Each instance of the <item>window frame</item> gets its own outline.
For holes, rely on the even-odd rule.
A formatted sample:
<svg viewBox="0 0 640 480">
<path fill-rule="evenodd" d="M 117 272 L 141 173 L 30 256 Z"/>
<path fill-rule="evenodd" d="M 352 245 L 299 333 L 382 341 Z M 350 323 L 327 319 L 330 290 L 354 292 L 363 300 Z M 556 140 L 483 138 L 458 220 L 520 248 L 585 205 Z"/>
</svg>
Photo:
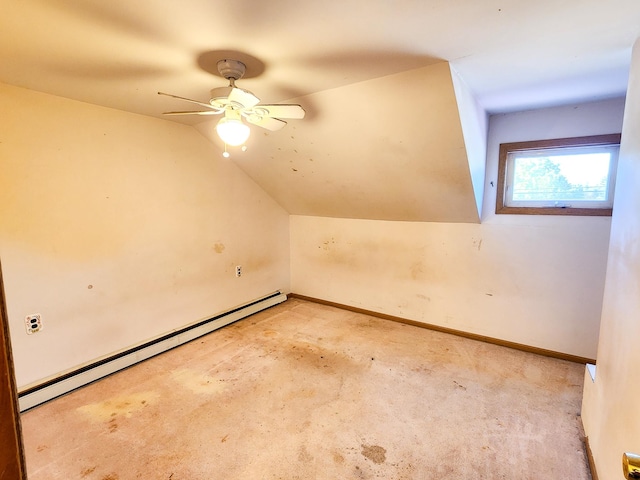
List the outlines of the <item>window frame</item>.
<svg viewBox="0 0 640 480">
<path fill-rule="evenodd" d="M 600 135 L 543 140 L 506 143 L 500 144 L 499 151 L 498 173 L 496 199 L 496 214 L 554 215 L 589 216 L 611 216 L 613 208 L 591 207 L 577 207 L 555 206 L 544 207 L 536 206 L 507 206 L 505 203 L 508 155 L 514 152 L 535 150 L 580 147 L 619 146 L 621 137 L 620 133 Z M 617 158 L 613 168 L 614 186 L 617 166 Z"/>
</svg>

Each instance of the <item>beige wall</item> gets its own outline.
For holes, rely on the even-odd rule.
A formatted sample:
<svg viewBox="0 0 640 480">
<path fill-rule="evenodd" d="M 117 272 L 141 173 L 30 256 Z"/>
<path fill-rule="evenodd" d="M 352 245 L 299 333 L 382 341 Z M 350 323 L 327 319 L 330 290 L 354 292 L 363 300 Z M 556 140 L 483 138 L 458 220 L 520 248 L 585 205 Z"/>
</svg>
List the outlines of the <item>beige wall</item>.
<svg viewBox="0 0 640 480">
<path fill-rule="evenodd" d="M 580 356 L 595 357 L 610 221 L 606 218 L 499 216 L 493 214 L 497 152 L 499 142 L 621 131 L 622 100 L 491 117 L 482 224 L 400 222 L 296 216 L 291 217 L 234 165 L 193 128 L 55 97 L 0 84 L 0 158 L 3 174 L 0 180 L 0 252 L 3 262 L 19 386 L 25 386 L 279 289 L 289 292 L 289 265 L 293 292 L 403 317 Z M 41 333 L 27 337 L 23 323 L 25 314 L 41 313 L 46 327 Z M 244 277 L 235 279 L 233 267 L 243 264 Z"/>
<path fill-rule="evenodd" d="M 193 128 L 0 84 L 0 245 L 18 383 L 21 387 L 199 320 L 280 289 L 289 290 L 289 215 Z M 45 328 L 35 335 L 26 336 L 24 316 L 40 312 Z M 243 276 L 236 279 L 233 266 L 243 265 Z"/>
<path fill-rule="evenodd" d="M 597 371 L 594 384 L 587 375 L 585 383 L 582 418 L 593 453 L 600 480 L 616 480 L 622 478 L 621 467 L 621 454 L 626 451 L 640 453 L 640 262 L 640 146 L 640 39 L 634 49 L 622 138 L 608 261 L 599 345 L 597 355 Z"/>
<path fill-rule="evenodd" d="M 490 119 L 486 184 L 482 225 L 358 220 L 297 216 L 291 218 L 291 236 L 292 292 L 392 315 L 593 359 L 596 355 L 610 222 L 606 217 L 497 216 L 493 213 L 495 202 L 495 181 L 497 174 L 497 153 L 500 142 L 620 132 L 624 105 L 623 99 L 590 104 L 496 116 Z"/>
</svg>

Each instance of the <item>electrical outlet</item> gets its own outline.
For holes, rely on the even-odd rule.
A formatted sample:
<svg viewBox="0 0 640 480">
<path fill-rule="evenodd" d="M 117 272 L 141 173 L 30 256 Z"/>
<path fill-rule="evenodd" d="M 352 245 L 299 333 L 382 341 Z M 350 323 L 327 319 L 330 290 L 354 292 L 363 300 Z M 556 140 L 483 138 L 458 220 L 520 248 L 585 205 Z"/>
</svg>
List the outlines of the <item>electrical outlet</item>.
<svg viewBox="0 0 640 480">
<path fill-rule="evenodd" d="M 239 265 L 235 267 L 235 271 L 236 277 L 241 277 L 242 273 L 242 266 L 239 266 Z"/>
<path fill-rule="evenodd" d="M 42 319 L 40 314 L 33 314 L 25 316 L 25 324 L 27 335 L 31 335 L 40 331 L 43 327 Z"/>
</svg>

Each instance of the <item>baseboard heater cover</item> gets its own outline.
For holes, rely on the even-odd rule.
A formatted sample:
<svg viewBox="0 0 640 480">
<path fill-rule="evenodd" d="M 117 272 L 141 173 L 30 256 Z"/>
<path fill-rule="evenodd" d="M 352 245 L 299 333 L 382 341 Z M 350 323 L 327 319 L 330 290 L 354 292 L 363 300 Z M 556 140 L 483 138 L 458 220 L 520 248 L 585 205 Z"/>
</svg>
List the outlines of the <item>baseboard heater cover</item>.
<svg viewBox="0 0 640 480">
<path fill-rule="evenodd" d="M 18 393 L 20 411 L 22 412 L 123 369 L 188 342 L 263 310 L 283 302 L 287 300 L 287 296 L 279 291 L 215 316 L 174 331 L 152 340 L 97 361 L 83 367 L 24 390 Z"/>
</svg>

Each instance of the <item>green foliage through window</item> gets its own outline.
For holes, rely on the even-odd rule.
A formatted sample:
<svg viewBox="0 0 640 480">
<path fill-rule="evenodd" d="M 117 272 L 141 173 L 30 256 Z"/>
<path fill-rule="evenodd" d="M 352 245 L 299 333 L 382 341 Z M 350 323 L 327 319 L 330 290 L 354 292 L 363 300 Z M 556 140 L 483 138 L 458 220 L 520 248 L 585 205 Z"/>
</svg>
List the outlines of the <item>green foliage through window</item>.
<svg viewBox="0 0 640 480">
<path fill-rule="evenodd" d="M 512 200 L 517 201 L 529 200 L 540 201 L 607 201 L 607 193 L 610 159 L 611 155 L 607 153 L 585 153 L 580 155 L 544 157 L 529 157 L 519 156 L 514 162 L 514 174 Z M 573 171 L 578 175 L 570 175 Z"/>
</svg>

